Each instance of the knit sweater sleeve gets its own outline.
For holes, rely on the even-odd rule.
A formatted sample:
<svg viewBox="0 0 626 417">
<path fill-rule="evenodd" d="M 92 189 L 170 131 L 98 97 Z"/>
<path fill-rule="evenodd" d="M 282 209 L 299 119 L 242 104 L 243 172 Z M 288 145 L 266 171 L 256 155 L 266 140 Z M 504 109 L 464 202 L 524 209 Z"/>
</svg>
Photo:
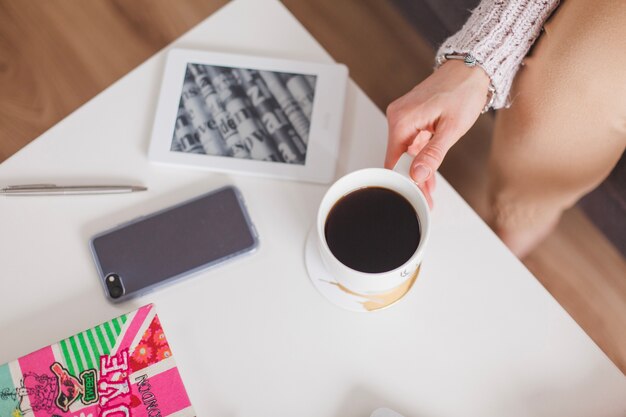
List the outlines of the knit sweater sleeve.
<svg viewBox="0 0 626 417">
<path fill-rule="evenodd" d="M 437 53 L 437 62 L 442 62 L 443 54 L 470 54 L 475 57 L 478 63 L 488 74 L 495 89 L 493 108 L 507 107 L 510 103 L 509 92 L 513 80 L 523 59 L 539 35 L 544 22 L 558 5 L 559 0 L 482 0 L 460 31 L 444 41 Z"/>
</svg>

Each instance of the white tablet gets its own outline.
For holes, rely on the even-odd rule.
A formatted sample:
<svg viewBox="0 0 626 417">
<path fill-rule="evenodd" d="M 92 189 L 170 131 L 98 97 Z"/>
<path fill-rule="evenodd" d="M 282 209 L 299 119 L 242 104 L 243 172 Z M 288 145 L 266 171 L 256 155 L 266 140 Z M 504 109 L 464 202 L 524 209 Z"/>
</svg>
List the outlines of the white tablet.
<svg viewBox="0 0 626 417">
<path fill-rule="evenodd" d="M 155 162 L 220 171 L 243 173 L 323 183 L 330 183 L 334 178 L 338 153 L 348 73 L 346 66 L 338 64 L 324 64 L 189 50 L 175 49 L 169 52 L 155 118 L 148 157 Z"/>
</svg>

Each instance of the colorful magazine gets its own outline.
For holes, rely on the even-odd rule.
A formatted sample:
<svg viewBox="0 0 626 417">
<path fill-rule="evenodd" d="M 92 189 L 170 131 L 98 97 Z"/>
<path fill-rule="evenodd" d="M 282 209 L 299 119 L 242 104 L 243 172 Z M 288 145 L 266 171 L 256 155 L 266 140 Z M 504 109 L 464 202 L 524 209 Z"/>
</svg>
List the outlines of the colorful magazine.
<svg viewBox="0 0 626 417">
<path fill-rule="evenodd" d="M 174 417 L 196 417 L 172 355 L 171 350 L 152 304 L 136 310 L 13 361 L 0 367 L 0 417 Z"/>
</svg>

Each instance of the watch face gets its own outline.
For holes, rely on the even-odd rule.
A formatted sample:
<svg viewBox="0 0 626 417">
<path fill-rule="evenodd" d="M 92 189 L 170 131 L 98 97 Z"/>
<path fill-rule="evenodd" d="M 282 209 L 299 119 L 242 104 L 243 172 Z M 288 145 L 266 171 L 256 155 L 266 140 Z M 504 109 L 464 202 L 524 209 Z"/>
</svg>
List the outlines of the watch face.
<svg viewBox="0 0 626 417">
<path fill-rule="evenodd" d="M 475 57 L 474 56 L 470 54 L 466 54 L 464 60 L 465 64 L 471 67 L 475 66 L 477 62 Z"/>
</svg>

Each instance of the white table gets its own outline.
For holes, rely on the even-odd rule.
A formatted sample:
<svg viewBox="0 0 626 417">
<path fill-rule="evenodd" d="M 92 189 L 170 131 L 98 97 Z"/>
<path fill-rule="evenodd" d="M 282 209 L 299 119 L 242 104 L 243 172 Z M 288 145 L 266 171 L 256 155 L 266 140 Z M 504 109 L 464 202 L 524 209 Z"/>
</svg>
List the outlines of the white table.
<svg viewBox="0 0 626 417">
<path fill-rule="evenodd" d="M 626 378 L 485 225 L 445 181 L 439 180 L 430 246 L 419 279 L 409 295 L 393 308 L 375 313 L 353 313 L 339 309 L 320 296 L 309 281 L 303 261 L 304 240 L 325 186 L 155 166 L 147 161 L 146 153 L 165 58 L 162 51 L 121 79 L 0 166 L 1 184 L 53 181 L 62 182 L 144 182 L 151 191 L 134 195 L 82 197 L 0 198 L 0 336 L 0 364 L 149 302 L 155 302 L 198 416 L 366 416 L 378 406 L 390 406 L 410 417 L 451 416 L 607 416 L 626 416 Z M 225 184 L 233 184 L 241 188 L 263 243 L 255 255 L 118 307 L 105 301 L 88 248 L 88 237 L 102 230 Z M 328 62 L 332 59 L 279 2 L 259 1 L 234 1 L 177 40 L 175 46 Z M 386 134 L 385 117 L 353 82 L 349 86 L 338 176 L 362 167 L 382 165 Z"/>
</svg>

